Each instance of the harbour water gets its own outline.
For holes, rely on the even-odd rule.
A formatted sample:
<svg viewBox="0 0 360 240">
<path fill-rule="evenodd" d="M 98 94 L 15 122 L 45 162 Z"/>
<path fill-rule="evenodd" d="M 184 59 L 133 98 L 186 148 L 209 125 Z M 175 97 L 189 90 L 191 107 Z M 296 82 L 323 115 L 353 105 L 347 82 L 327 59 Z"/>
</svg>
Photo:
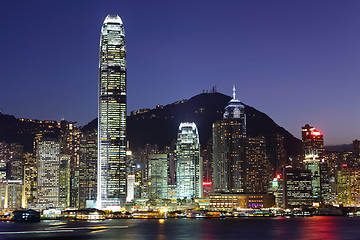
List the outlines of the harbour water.
<svg viewBox="0 0 360 240">
<path fill-rule="evenodd" d="M 74 239 L 78 240 L 83 239 L 123 239 L 127 240 L 138 239 L 182 239 L 186 240 L 197 239 L 204 239 L 208 240 L 219 239 L 250 239 L 255 240 L 264 239 L 295 240 L 293 239 L 306 240 L 355 240 L 360 239 L 360 217 L 345 217 L 315 216 L 304 218 L 286 218 L 282 217 L 270 218 L 237 218 L 215 219 L 165 219 L 141 220 L 127 219 L 105 220 L 100 222 L 62 221 L 42 221 L 38 223 L 28 223 L 0 222 L 0 239 L 56 239 L 69 240 Z"/>
</svg>

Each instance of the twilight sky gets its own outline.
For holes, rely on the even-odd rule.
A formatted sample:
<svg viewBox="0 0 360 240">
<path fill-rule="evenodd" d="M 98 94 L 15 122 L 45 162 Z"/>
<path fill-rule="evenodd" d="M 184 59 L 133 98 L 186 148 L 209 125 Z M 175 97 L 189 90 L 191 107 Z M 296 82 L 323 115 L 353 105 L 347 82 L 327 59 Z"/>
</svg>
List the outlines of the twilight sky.
<svg viewBox="0 0 360 240">
<path fill-rule="evenodd" d="M 360 1 L 304 0 L 233 0 L 219 1 L 202 0 L 163 1 L 151 0 L 95 1 L 87 0 L 37 1 L 3 1 L 0 10 L 0 44 L 1 48 L 0 63 L 0 108 L 4 113 L 26 118 L 59 120 L 63 118 L 77 122 L 80 127 L 97 116 L 98 52 L 101 25 L 107 14 L 118 14 L 123 20 L 126 34 L 128 78 L 128 112 L 141 108 L 154 108 L 156 104 L 166 104 L 196 95 L 216 85 L 219 92 L 231 95 L 232 85 L 236 83 L 238 99 L 269 115 L 278 124 L 300 138 L 301 127 L 308 123 L 323 132 L 326 145 L 349 143 L 356 138 L 360 139 Z"/>
</svg>

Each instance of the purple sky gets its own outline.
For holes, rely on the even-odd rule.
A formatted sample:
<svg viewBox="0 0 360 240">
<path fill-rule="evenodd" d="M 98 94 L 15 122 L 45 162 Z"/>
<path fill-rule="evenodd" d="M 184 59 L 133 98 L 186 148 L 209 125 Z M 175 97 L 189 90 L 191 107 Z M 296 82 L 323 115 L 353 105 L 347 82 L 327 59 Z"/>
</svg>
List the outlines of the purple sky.
<svg viewBox="0 0 360 240">
<path fill-rule="evenodd" d="M 97 116 L 98 50 L 101 24 L 108 13 L 117 14 L 123 19 L 126 33 L 128 77 L 128 111 L 144 108 L 154 108 L 156 104 L 166 104 L 201 93 L 202 89 L 209 89 L 216 84 L 219 92 L 231 95 L 232 84 L 236 83 L 238 99 L 267 114 L 297 137 L 300 137 L 301 127 L 308 123 L 323 132 L 326 145 L 349 143 L 356 138 L 360 138 L 360 1 L 303 1 L 244 0 L 229 1 L 198 1 L 194 0 L 172 1 L 117 1 L 66 0 L 62 1 L 3 1 L 0 10 L 1 48 L 0 63 L 1 69 L 0 108 L 4 113 L 27 118 L 59 120 L 63 118 L 77 122 L 82 126 Z"/>
</svg>

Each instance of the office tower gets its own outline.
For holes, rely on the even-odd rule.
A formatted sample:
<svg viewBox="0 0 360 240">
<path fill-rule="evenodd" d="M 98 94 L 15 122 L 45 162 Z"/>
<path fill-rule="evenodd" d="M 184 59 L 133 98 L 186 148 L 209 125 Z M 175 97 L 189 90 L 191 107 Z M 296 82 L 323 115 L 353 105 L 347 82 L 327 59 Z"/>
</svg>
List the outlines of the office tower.
<svg viewBox="0 0 360 240">
<path fill-rule="evenodd" d="M 308 206 L 312 205 L 313 201 L 312 194 L 312 185 L 311 170 L 305 170 L 286 167 L 283 172 L 284 184 L 284 204 L 286 208 L 299 207 L 303 205 L 307 205 Z"/>
<path fill-rule="evenodd" d="M 312 193 L 313 201 L 316 202 L 323 203 L 326 196 L 322 197 L 322 193 L 326 194 L 325 189 L 328 189 L 328 183 L 327 185 L 328 178 L 324 171 L 327 171 L 326 164 L 324 158 L 325 154 L 324 143 L 323 135 L 313 127 L 306 124 L 302 129 L 302 140 L 303 144 L 304 164 L 306 169 L 311 171 L 312 185 Z M 320 172 L 323 171 L 323 173 Z"/>
<path fill-rule="evenodd" d="M 203 159 L 203 182 L 207 182 L 209 183 L 208 186 L 211 185 L 210 188 L 212 187 L 213 177 L 213 164 L 212 147 L 213 149 L 212 139 L 210 139 L 208 140 L 206 148 L 202 148 L 201 151 L 201 156 Z"/>
<path fill-rule="evenodd" d="M 40 208 L 48 208 L 55 207 L 59 206 L 60 200 L 59 190 L 60 156 L 60 141 L 53 139 L 43 139 L 38 142 L 37 155 L 37 166 L 38 172 L 37 183 L 37 187 L 38 203 Z"/>
<path fill-rule="evenodd" d="M 312 195 L 314 199 L 315 202 L 319 202 L 321 199 L 321 182 L 320 165 L 321 163 L 319 159 L 306 159 L 304 160 L 305 168 L 306 170 L 310 170 L 311 171 L 312 187 Z"/>
<path fill-rule="evenodd" d="M 80 143 L 80 159 L 79 182 L 79 207 L 82 208 L 90 207 L 94 207 L 96 203 L 97 187 L 97 173 L 98 149 L 97 130 L 89 130 L 83 129 L 83 132 Z"/>
<path fill-rule="evenodd" d="M 0 181 L 2 180 L 6 180 L 7 176 L 7 163 L 4 161 L 0 160 Z"/>
<path fill-rule="evenodd" d="M 306 124 L 302 129 L 303 152 L 305 159 L 310 159 L 314 158 L 318 159 L 322 158 L 325 151 L 324 146 L 324 144 L 323 135 L 313 127 L 308 124 Z"/>
<path fill-rule="evenodd" d="M 0 183 L 0 209 L 16 210 L 21 208 L 24 207 L 23 190 L 23 182 L 20 180 L 6 180 L 1 182 Z"/>
<path fill-rule="evenodd" d="M 7 179 L 10 180 L 18 180 L 23 181 L 24 175 L 24 161 L 23 157 L 17 154 L 11 158 L 7 163 Z"/>
<path fill-rule="evenodd" d="M 356 139 L 356 140 L 353 141 L 353 167 L 360 170 L 360 141 Z"/>
<path fill-rule="evenodd" d="M 30 206 L 34 206 L 36 198 L 37 198 L 37 164 L 36 157 L 31 153 L 26 153 L 25 155 L 24 153 L 25 166 L 24 175 L 25 173 L 24 183 L 25 193 L 25 197 L 26 207 L 30 208 Z"/>
<path fill-rule="evenodd" d="M 283 168 L 288 165 L 287 158 L 287 156 L 285 148 L 285 140 L 283 135 L 279 133 L 276 133 L 275 135 L 276 149 L 276 173 L 281 173 Z"/>
<path fill-rule="evenodd" d="M 71 155 L 63 154 L 61 154 L 60 157 L 59 178 L 59 196 L 60 206 L 64 207 L 69 207 L 70 205 L 70 169 Z"/>
<path fill-rule="evenodd" d="M 244 173 L 245 179 L 245 193 L 266 193 L 267 191 L 268 185 L 271 178 L 270 171 L 270 164 L 266 156 L 266 152 L 265 137 L 247 137 L 245 144 L 245 175 Z"/>
<path fill-rule="evenodd" d="M 80 129 L 75 126 L 75 122 L 67 121 L 62 119 L 58 125 L 60 131 L 59 140 L 60 140 L 61 154 L 69 155 L 70 159 L 69 166 L 70 188 L 70 195 L 69 197 L 70 201 L 69 206 L 74 207 L 79 207 L 79 176 L 80 166 L 79 168 L 80 154 L 79 152 L 80 148 L 80 137 L 81 133 Z"/>
<path fill-rule="evenodd" d="M 126 109 L 127 105 L 126 100 L 126 59 L 125 36 L 124 28 L 121 18 L 116 15 L 108 15 L 104 21 L 101 31 L 100 43 L 99 70 L 99 82 L 98 137 L 98 176 L 97 207 L 101 209 L 107 209 L 120 210 L 120 206 L 124 206 L 126 198 Z"/>
<path fill-rule="evenodd" d="M 127 175 L 127 193 L 126 202 L 132 202 L 130 201 L 134 200 L 135 196 L 135 175 Z"/>
<path fill-rule="evenodd" d="M 223 116 L 223 120 L 218 121 L 213 124 L 213 176 L 214 190 L 217 192 L 222 192 L 241 193 L 245 192 L 245 156 L 244 145 L 246 137 L 246 117 L 244 107 L 239 100 L 236 99 L 235 86 L 233 89 L 233 97 L 226 108 Z"/>
<path fill-rule="evenodd" d="M 176 159 L 174 153 L 168 153 L 169 164 L 168 173 L 168 184 L 171 185 L 176 185 Z"/>
<path fill-rule="evenodd" d="M 279 208 L 285 208 L 284 203 L 284 180 L 282 177 L 282 172 L 278 174 L 277 174 L 275 178 L 270 182 L 268 193 L 274 195 L 275 199 L 275 206 Z"/>
<path fill-rule="evenodd" d="M 200 156 L 200 147 L 198 130 L 195 123 L 184 122 L 180 124 L 178 132 L 176 148 L 177 170 L 177 197 L 181 199 L 186 198 L 202 197 L 202 162 Z"/>
<path fill-rule="evenodd" d="M 167 199 L 168 197 L 168 155 L 166 154 L 152 154 L 150 155 L 149 164 L 149 194 L 151 199 Z"/>
<path fill-rule="evenodd" d="M 330 204 L 332 200 L 332 198 L 335 193 L 331 186 L 331 182 L 330 169 L 325 159 L 320 162 L 319 168 L 320 172 L 320 187 L 321 185 L 320 192 L 320 202 L 323 204 Z M 333 181 L 335 180 L 334 178 Z"/>
<path fill-rule="evenodd" d="M 337 202 L 338 204 L 342 204 L 345 206 L 358 206 L 360 203 L 359 194 L 360 196 L 360 171 L 356 169 L 350 168 L 345 168 L 339 171 L 338 170 L 337 187 L 337 193 L 338 197 Z"/>
</svg>

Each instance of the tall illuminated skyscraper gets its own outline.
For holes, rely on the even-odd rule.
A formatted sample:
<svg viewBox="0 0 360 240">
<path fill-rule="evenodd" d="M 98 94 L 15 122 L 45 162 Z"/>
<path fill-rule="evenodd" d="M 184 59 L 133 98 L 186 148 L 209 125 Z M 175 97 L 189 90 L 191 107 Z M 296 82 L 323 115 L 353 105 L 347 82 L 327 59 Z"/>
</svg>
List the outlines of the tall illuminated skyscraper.
<svg viewBox="0 0 360 240">
<path fill-rule="evenodd" d="M 213 124 L 213 173 L 214 189 L 216 192 L 235 193 L 242 193 L 246 192 L 246 177 L 245 156 L 246 128 L 246 119 L 245 108 L 240 101 L 236 99 L 235 85 L 233 91 L 233 97 L 226 108 L 223 116 L 223 120 L 220 120 Z"/>
<path fill-rule="evenodd" d="M 180 124 L 177 139 L 176 149 L 177 169 L 177 198 L 183 199 L 184 198 L 202 197 L 202 164 L 200 156 L 200 147 L 198 130 L 195 123 L 184 122 Z"/>
<path fill-rule="evenodd" d="M 108 209 L 119 210 L 120 206 L 124 206 L 126 198 L 126 109 L 127 105 L 126 96 L 126 58 L 125 35 L 123 24 L 121 18 L 117 15 L 108 15 L 104 21 L 101 31 L 99 65 L 99 102 L 98 131 L 98 154 L 97 207 L 101 209 Z"/>
</svg>

